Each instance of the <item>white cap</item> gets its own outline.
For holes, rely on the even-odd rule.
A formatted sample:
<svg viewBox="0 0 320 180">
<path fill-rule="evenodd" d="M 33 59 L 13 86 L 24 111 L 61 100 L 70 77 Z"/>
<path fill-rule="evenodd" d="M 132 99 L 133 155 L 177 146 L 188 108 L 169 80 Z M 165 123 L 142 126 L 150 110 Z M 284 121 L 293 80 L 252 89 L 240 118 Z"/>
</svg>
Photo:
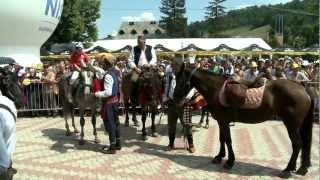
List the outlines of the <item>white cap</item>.
<svg viewBox="0 0 320 180">
<path fill-rule="evenodd" d="M 302 66 L 309 66 L 310 64 L 307 60 L 303 60 L 302 62 Z"/>
<path fill-rule="evenodd" d="M 83 44 L 80 42 L 76 42 L 75 44 L 75 48 L 78 48 L 83 49 Z"/>
</svg>

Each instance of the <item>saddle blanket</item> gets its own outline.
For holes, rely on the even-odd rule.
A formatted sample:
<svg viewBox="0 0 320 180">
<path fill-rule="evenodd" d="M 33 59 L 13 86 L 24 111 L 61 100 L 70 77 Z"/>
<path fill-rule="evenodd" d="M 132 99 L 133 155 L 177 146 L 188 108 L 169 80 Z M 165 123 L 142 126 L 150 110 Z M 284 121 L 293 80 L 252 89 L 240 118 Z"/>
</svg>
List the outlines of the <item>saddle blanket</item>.
<svg viewBox="0 0 320 180">
<path fill-rule="evenodd" d="M 245 103 L 239 108 L 242 109 L 255 109 L 259 107 L 260 107 L 264 93 L 265 88 L 266 84 L 266 80 L 264 78 L 264 81 L 263 86 L 262 86 L 258 88 L 251 88 L 246 90 L 246 94 Z M 228 82 L 228 80 L 226 80 L 223 85 L 219 93 L 219 101 L 222 106 L 226 107 L 230 107 L 231 106 L 227 103 L 226 98 L 225 88 Z"/>
</svg>

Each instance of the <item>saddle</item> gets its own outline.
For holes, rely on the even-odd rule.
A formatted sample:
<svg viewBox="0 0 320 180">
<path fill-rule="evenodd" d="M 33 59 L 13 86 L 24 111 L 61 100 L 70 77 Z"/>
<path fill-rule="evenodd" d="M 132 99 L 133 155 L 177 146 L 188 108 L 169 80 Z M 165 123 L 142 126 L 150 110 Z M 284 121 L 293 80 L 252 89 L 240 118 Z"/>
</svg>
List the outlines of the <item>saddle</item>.
<svg viewBox="0 0 320 180">
<path fill-rule="evenodd" d="M 238 108 L 247 109 L 252 109 L 256 108 L 261 104 L 266 80 L 263 78 L 257 78 L 254 82 L 250 82 L 243 80 L 238 81 L 230 80 L 226 80 L 220 92 L 219 96 L 219 100 L 222 105 L 226 107 Z"/>
</svg>

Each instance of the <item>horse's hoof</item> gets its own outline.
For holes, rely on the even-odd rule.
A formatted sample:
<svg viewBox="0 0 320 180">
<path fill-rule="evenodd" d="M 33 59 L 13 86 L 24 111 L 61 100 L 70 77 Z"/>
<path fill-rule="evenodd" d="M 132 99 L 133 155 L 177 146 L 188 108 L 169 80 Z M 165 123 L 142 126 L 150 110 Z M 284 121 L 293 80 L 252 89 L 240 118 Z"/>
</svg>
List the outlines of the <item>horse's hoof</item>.
<svg viewBox="0 0 320 180">
<path fill-rule="evenodd" d="M 70 131 L 66 131 L 66 136 L 71 136 L 71 132 Z"/>
<path fill-rule="evenodd" d="M 223 166 L 223 168 L 228 170 L 232 169 L 233 165 L 234 167 L 234 162 L 231 162 L 227 161 Z"/>
<path fill-rule="evenodd" d="M 129 122 L 127 120 L 125 123 L 125 127 L 129 127 Z"/>
<path fill-rule="evenodd" d="M 79 145 L 84 145 L 85 143 L 85 141 L 84 140 L 80 140 L 79 143 Z"/>
<path fill-rule="evenodd" d="M 209 124 L 206 124 L 205 127 L 205 129 L 209 129 Z"/>
<path fill-rule="evenodd" d="M 145 141 L 148 139 L 146 135 L 142 135 L 142 140 Z"/>
<path fill-rule="evenodd" d="M 304 176 L 308 173 L 308 168 L 304 167 L 301 166 L 296 172 L 296 174 Z"/>
<path fill-rule="evenodd" d="M 211 162 L 214 164 L 220 164 L 222 161 L 222 157 L 218 156 L 214 157 L 214 158 Z"/>
<path fill-rule="evenodd" d="M 101 142 L 101 140 L 97 138 L 94 140 L 95 145 L 96 144 L 102 143 Z"/>
<path fill-rule="evenodd" d="M 201 128 L 202 127 L 202 123 L 198 123 L 196 127 L 199 128 Z"/>
<path fill-rule="evenodd" d="M 74 131 L 75 134 L 78 134 L 79 132 L 76 128 Z"/>
<path fill-rule="evenodd" d="M 155 132 L 153 132 L 151 136 L 154 137 L 158 137 L 158 134 Z"/>
<path fill-rule="evenodd" d="M 285 171 L 282 171 L 279 175 L 280 178 L 287 179 L 291 177 L 291 172 L 287 170 L 283 170 Z"/>
</svg>

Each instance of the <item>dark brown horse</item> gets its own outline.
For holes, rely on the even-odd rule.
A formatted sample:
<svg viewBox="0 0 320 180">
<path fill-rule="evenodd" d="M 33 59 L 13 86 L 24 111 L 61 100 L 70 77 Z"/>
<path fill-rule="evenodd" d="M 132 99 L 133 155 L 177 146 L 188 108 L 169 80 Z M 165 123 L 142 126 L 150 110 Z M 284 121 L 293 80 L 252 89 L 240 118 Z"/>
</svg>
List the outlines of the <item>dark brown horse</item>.
<svg viewBox="0 0 320 180">
<path fill-rule="evenodd" d="M 193 86 L 204 96 L 207 101 L 212 114 L 217 121 L 219 126 L 220 151 L 211 162 L 215 164 L 221 163 L 226 154 L 225 149 L 225 144 L 227 145 L 228 153 L 228 159 L 224 165 L 228 170 L 234 166 L 235 156 L 233 151 L 229 123 L 234 121 L 253 124 L 254 123 L 260 123 L 271 119 L 275 115 L 281 117 L 289 135 L 292 145 L 293 152 L 286 168 L 280 173 L 280 177 L 286 178 L 290 177 L 292 171 L 296 170 L 296 161 L 300 150 L 302 150 L 301 161 L 301 166 L 296 173 L 298 174 L 305 175 L 311 165 L 310 155 L 312 140 L 313 114 L 313 100 L 311 91 L 310 90 L 295 82 L 287 80 L 276 80 L 267 82 L 262 100 L 262 104 L 256 109 L 239 109 L 235 112 L 233 108 L 224 107 L 218 100 L 219 92 L 225 81 L 225 77 L 217 76 L 205 71 L 191 68 L 182 62 L 177 69 L 177 83 L 174 95 L 175 101 L 179 104 Z"/>
<path fill-rule="evenodd" d="M 135 126 L 138 126 L 138 122 L 136 116 L 136 108 L 139 103 L 138 101 L 137 94 L 138 94 L 137 92 L 133 92 L 133 87 L 134 85 L 131 79 L 132 77 L 132 73 L 130 72 L 131 73 L 124 74 L 121 83 L 121 89 L 123 96 L 123 101 L 125 117 L 125 125 L 128 126 L 129 126 L 129 115 L 130 107 L 131 105 L 132 117 L 132 121 L 133 121 Z M 135 94 L 137 95 L 134 95 Z"/>
<path fill-rule="evenodd" d="M 134 88 L 132 83 L 131 76 L 132 74 L 125 75 L 122 81 L 122 87 L 126 118 L 125 123 L 127 127 L 129 124 L 129 107 L 131 104 L 132 115 L 132 119 L 136 126 L 137 125 L 136 112 L 136 106 L 141 105 L 142 125 L 142 139 L 146 141 L 147 134 L 145 125 L 148 113 L 151 112 L 151 117 L 152 123 L 151 127 L 152 133 L 151 131 L 152 136 L 156 136 L 155 118 L 157 110 L 157 107 L 160 103 L 160 93 L 163 85 L 162 78 L 159 73 L 157 68 L 145 68 L 139 78 L 138 87 Z M 137 92 L 131 92 L 135 90 Z"/>
</svg>

